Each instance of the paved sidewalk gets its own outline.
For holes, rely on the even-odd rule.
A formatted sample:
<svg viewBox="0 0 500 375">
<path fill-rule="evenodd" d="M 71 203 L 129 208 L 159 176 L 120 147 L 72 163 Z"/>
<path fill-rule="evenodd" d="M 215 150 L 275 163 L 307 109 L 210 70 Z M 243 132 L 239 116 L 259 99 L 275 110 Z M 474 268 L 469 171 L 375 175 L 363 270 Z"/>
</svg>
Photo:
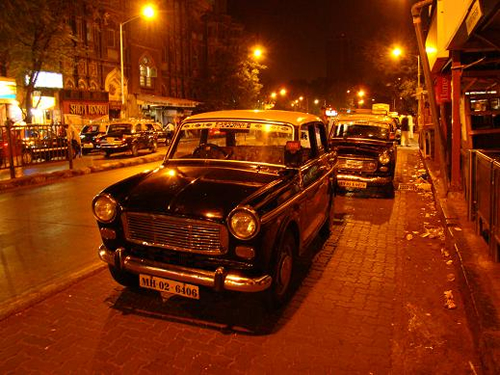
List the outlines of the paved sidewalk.
<svg viewBox="0 0 500 375">
<path fill-rule="evenodd" d="M 463 192 L 446 192 L 441 179 L 439 166 L 437 162 L 426 158 L 425 163 L 430 174 L 433 185 L 435 198 L 439 208 L 446 222 L 446 233 L 450 246 L 454 250 L 455 260 L 460 265 L 461 271 L 459 282 L 467 311 L 468 321 L 473 333 L 476 344 L 481 354 L 481 358 L 486 373 L 500 374 L 500 263 L 493 262 L 490 256 L 487 243 L 475 232 L 474 222 L 469 221 L 467 217 L 467 206 Z"/>
</svg>

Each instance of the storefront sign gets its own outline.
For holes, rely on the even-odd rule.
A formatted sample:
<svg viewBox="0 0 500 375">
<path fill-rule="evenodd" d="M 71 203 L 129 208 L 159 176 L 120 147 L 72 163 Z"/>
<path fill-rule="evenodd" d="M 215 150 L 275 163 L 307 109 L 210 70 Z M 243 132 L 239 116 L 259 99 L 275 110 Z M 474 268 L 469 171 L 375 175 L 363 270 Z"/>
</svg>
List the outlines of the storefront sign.
<svg viewBox="0 0 500 375">
<path fill-rule="evenodd" d="M 435 89 L 436 100 L 438 104 L 451 101 L 451 80 L 448 76 L 442 75 L 441 75 L 437 77 L 436 90 Z"/>
<path fill-rule="evenodd" d="M 469 36 L 481 18 L 483 14 L 481 10 L 480 4 L 478 0 L 476 0 L 470 10 L 465 21 L 467 32 Z"/>
<path fill-rule="evenodd" d="M 6 78 L 0 78 L 0 103 L 10 103 L 16 99 L 16 84 L 15 80 Z"/>
<path fill-rule="evenodd" d="M 109 113 L 109 103 L 87 102 L 73 102 L 65 101 L 63 105 L 63 109 L 65 114 L 76 115 L 88 118 L 107 116 Z"/>
</svg>

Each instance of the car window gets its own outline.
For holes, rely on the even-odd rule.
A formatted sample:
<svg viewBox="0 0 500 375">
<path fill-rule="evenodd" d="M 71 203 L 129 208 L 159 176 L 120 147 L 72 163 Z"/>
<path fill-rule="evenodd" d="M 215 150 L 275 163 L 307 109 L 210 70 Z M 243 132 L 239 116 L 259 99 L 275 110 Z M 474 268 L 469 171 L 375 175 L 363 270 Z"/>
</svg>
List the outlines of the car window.
<svg viewBox="0 0 500 375">
<path fill-rule="evenodd" d="M 180 137 L 171 150 L 173 158 L 197 158 L 220 159 L 250 162 L 257 162 L 284 165 L 284 154 L 287 141 L 293 141 L 294 130 L 293 126 L 285 124 L 266 123 L 241 121 L 212 121 L 210 122 L 185 123 L 181 126 Z"/>
<path fill-rule="evenodd" d="M 111 124 L 108 129 L 108 133 L 125 133 L 130 134 L 132 128 L 130 124 L 122 123 L 117 123 L 115 124 Z"/>
<path fill-rule="evenodd" d="M 389 139 L 390 131 L 389 126 L 380 125 L 360 124 L 353 122 L 348 122 L 337 124 L 335 131 L 335 137 L 351 138 L 365 138 L 385 140 Z"/>
</svg>

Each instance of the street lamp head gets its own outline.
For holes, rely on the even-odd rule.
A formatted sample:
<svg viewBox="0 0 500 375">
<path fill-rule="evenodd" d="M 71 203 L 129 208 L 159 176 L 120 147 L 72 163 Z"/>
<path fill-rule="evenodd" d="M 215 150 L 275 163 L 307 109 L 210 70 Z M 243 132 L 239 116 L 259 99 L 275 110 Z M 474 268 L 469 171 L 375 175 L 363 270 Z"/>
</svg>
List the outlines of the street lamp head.
<svg viewBox="0 0 500 375">
<path fill-rule="evenodd" d="M 403 53 L 402 49 L 398 47 L 394 47 L 391 52 L 391 55 L 395 58 L 400 58 Z"/>
<path fill-rule="evenodd" d="M 155 15 L 155 10 L 153 6 L 149 4 L 142 8 L 142 16 L 147 19 L 150 19 L 154 17 Z"/>
<path fill-rule="evenodd" d="M 252 54 L 255 59 L 258 60 L 262 58 L 264 53 L 263 49 L 260 47 L 254 47 L 253 52 Z"/>
</svg>

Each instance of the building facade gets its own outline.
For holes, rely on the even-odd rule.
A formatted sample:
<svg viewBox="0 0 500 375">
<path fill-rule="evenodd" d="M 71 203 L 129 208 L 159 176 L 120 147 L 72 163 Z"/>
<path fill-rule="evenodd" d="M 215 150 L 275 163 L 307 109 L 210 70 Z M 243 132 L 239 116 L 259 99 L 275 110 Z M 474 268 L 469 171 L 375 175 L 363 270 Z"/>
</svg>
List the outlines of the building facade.
<svg viewBox="0 0 500 375">
<path fill-rule="evenodd" d="M 81 125 L 93 120 L 103 120 L 125 117 L 151 117 L 164 124 L 189 115 L 200 101 L 201 95 L 199 88 L 200 84 L 210 72 L 210 60 L 219 48 L 224 48 L 226 40 L 240 36 L 243 28 L 226 15 L 225 0 L 162 0 L 157 2 L 155 17 L 149 21 L 140 16 L 142 4 L 129 0 L 111 0 L 104 3 L 106 8 L 90 9 L 80 6 L 70 23 L 80 52 L 75 59 L 64 61 L 62 66 L 63 88 L 48 91 L 41 87 L 40 92 L 55 98 L 51 107 L 43 108 L 44 114 L 37 122 L 63 121 Z M 121 66 L 121 53 L 123 53 L 123 77 Z"/>
</svg>

